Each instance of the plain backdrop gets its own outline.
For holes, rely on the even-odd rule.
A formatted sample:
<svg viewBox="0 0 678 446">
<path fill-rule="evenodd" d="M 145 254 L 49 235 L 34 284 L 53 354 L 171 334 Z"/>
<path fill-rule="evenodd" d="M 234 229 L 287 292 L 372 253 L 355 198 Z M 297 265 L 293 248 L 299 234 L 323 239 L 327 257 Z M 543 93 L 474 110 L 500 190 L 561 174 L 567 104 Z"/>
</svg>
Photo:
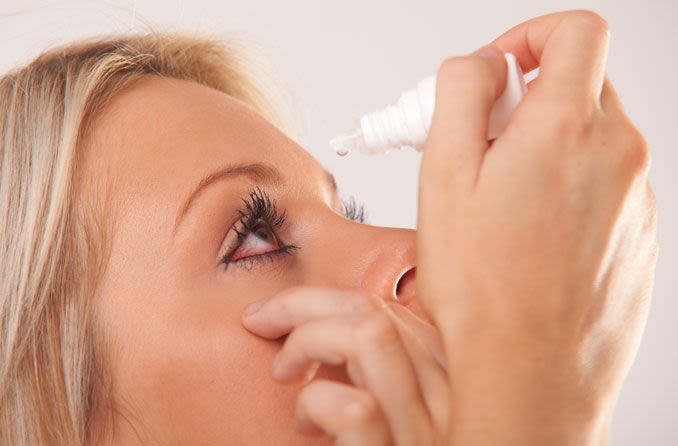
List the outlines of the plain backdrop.
<svg viewBox="0 0 678 446">
<path fill-rule="evenodd" d="M 613 421 L 612 445 L 678 445 L 678 335 L 676 290 L 678 271 L 678 211 L 674 194 L 678 191 L 676 146 L 669 132 L 676 127 L 678 32 L 678 2 L 671 0 L 547 1 L 543 0 L 487 1 L 371 1 L 359 0 L 325 1 L 199 0 L 55 1 L 0 0 L 0 72 L 28 60 L 51 45 L 84 36 L 111 32 L 144 31 L 149 26 L 160 29 L 194 29 L 235 32 L 254 40 L 288 86 L 288 99 L 294 108 L 300 130 L 297 140 L 336 175 L 343 196 L 353 195 L 366 206 L 370 224 L 415 228 L 419 154 L 410 150 L 373 158 L 355 156 L 339 159 L 329 149 L 328 140 L 337 133 L 351 127 L 356 116 L 394 102 L 402 90 L 435 71 L 446 56 L 470 52 L 519 22 L 548 12 L 578 8 L 594 9 L 609 21 L 612 33 L 607 70 L 623 101 L 628 113 L 649 142 L 652 158 L 650 177 L 658 202 L 660 250 L 652 306 L 640 349 L 621 393 Z"/>
</svg>

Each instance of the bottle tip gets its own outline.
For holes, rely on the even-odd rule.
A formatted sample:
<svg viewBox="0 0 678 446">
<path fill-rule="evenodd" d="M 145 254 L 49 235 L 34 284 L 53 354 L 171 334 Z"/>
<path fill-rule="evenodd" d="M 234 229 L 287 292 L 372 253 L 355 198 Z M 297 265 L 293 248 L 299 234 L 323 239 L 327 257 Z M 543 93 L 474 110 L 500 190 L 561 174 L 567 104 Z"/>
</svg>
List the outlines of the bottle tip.
<svg viewBox="0 0 678 446">
<path fill-rule="evenodd" d="M 353 150 L 357 148 L 360 141 L 362 137 L 362 132 L 358 129 L 350 133 L 344 134 L 339 135 L 334 138 L 330 140 L 330 145 L 334 150 L 336 154 L 343 157 L 349 154 Z"/>
</svg>

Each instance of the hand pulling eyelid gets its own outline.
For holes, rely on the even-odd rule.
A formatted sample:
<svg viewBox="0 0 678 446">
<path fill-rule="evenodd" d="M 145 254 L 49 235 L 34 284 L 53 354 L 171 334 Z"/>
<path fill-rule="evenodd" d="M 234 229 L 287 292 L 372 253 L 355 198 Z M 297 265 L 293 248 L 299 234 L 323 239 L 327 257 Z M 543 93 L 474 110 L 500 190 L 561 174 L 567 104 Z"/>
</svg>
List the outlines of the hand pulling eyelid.
<svg viewBox="0 0 678 446">
<path fill-rule="evenodd" d="M 416 87 L 404 91 L 396 104 L 365 114 L 355 121 L 355 128 L 347 133 L 338 135 L 330 141 L 330 145 L 339 156 L 344 156 L 354 150 L 367 155 L 382 154 L 392 150 L 409 147 L 422 152 L 431 123 L 435 102 L 436 75 L 432 75 L 418 82 Z M 508 51 L 504 55 L 507 62 L 507 76 L 506 87 L 491 109 L 487 139 L 495 139 L 507 125 L 511 114 L 527 92 L 527 88 L 522 70 L 515 56 Z"/>
</svg>

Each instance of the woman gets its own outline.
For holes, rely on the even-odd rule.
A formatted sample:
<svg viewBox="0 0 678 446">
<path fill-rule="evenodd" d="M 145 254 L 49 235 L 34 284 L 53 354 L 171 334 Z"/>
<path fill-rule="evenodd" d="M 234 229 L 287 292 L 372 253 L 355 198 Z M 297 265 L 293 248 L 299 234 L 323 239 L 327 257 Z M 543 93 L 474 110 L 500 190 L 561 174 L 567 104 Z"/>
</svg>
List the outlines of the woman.
<svg viewBox="0 0 678 446">
<path fill-rule="evenodd" d="M 434 117 L 422 162 L 418 231 L 365 226 L 360 208 L 341 204 L 332 176 L 276 126 L 278 119 L 229 44 L 178 34 L 114 37 L 54 49 L 0 80 L 2 116 L 0 285 L 2 289 L 0 396 L 2 444 L 348 444 L 593 444 L 606 440 L 615 399 L 636 350 L 647 312 L 656 255 L 654 203 L 647 179 L 647 145 L 627 117 L 604 72 L 608 33 L 603 18 L 585 10 L 542 15 L 512 28 L 478 53 L 446 59 L 440 66 Z M 503 135 L 489 146 L 485 139 L 488 111 L 505 83 L 502 51 L 514 51 L 525 71 L 541 66 L 540 73 Z"/>
</svg>

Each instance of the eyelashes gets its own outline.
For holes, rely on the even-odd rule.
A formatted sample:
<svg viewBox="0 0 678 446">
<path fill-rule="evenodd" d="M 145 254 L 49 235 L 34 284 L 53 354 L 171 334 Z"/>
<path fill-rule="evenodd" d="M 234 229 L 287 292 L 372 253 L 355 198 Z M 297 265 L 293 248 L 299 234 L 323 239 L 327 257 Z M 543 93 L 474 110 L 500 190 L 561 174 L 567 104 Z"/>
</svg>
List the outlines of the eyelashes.
<svg viewBox="0 0 678 446">
<path fill-rule="evenodd" d="M 276 206 L 275 202 L 272 202 L 269 195 L 258 187 L 248 191 L 249 198 L 243 198 L 244 209 L 238 210 L 240 217 L 240 223 L 246 228 L 251 228 L 253 224 L 257 219 L 261 219 L 270 225 L 272 229 L 279 229 L 284 225 L 286 218 L 286 212 L 279 213 Z M 239 239 L 242 234 L 238 232 Z"/>
<path fill-rule="evenodd" d="M 267 193 L 256 187 L 248 192 L 248 197 L 242 199 L 244 207 L 238 211 L 240 217 L 237 223 L 233 225 L 232 230 L 237 234 L 237 238 L 220 260 L 226 270 L 232 264 L 240 266 L 246 269 L 250 269 L 257 263 L 263 260 L 272 260 L 277 256 L 283 254 L 290 254 L 301 248 L 283 243 L 278 233 L 282 228 L 286 220 L 286 213 L 278 211 L 276 204 L 272 201 Z M 249 236 L 259 237 L 260 242 L 265 240 L 269 235 L 277 246 L 270 251 L 235 259 L 234 255 L 240 247 L 242 247 Z M 238 230 L 235 226 L 239 222 L 242 229 Z M 260 229 L 265 229 L 263 238 Z"/>
<path fill-rule="evenodd" d="M 286 244 L 279 235 L 286 223 L 287 215 L 285 211 L 280 212 L 276 204 L 267 193 L 258 187 L 256 187 L 248 192 L 246 197 L 242 198 L 243 206 L 238 212 L 240 219 L 231 227 L 238 237 L 219 260 L 226 270 L 230 264 L 249 269 L 263 261 L 273 261 L 284 254 L 292 255 L 301 248 L 294 245 Z M 366 222 L 366 212 L 363 204 L 358 204 L 352 195 L 348 200 L 342 200 L 344 218 L 362 223 Z M 242 246 L 248 241 L 250 237 L 256 237 L 258 243 L 264 242 L 274 246 L 271 250 L 257 254 L 238 258 L 235 255 Z M 235 227 L 239 223 L 241 230 Z"/>
<path fill-rule="evenodd" d="M 363 204 L 358 205 L 354 197 L 350 196 L 347 200 L 342 200 L 344 207 L 344 214 L 347 219 L 359 222 L 360 223 L 365 223 L 367 218 L 366 212 L 365 208 Z"/>
</svg>

